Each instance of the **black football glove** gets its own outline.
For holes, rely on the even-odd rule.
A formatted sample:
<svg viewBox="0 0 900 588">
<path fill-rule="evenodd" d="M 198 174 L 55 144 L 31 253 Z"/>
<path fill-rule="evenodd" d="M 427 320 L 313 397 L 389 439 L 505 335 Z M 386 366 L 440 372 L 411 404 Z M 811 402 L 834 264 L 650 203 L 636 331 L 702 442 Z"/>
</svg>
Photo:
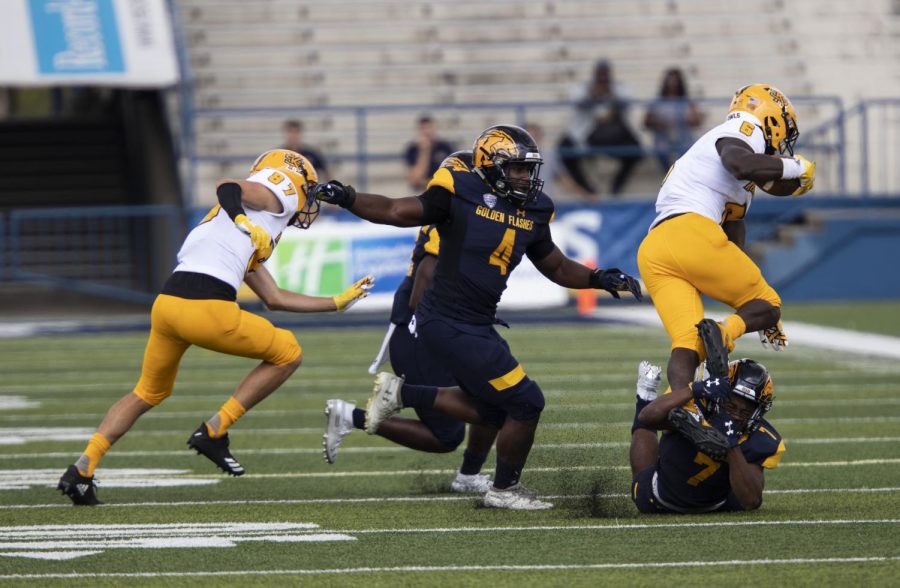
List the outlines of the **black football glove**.
<svg viewBox="0 0 900 588">
<path fill-rule="evenodd" d="M 635 298 L 639 301 L 643 299 L 640 286 L 636 279 L 624 273 L 619 268 L 613 268 L 602 270 L 598 268 L 592 271 L 589 283 L 590 287 L 607 291 L 615 298 L 620 299 L 618 292 L 623 291 L 631 292 Z"/>
<path fill-rule="evenodd" d="M 356 191 L 351 185 L 345 185 L 336 180 L 332 180 L 326 183 L 320 183 L 313 187 L 309 194 L 309 196 L 319 201 L 323 201 L 327 203 L 337 205 L 343 208 L 351 208 L 356 198 Z"/>
<path fill-rule="evenodd" d="M 723 411 L 721 411 L 708 420 L 710 425 L 724 435 L 728 442 L 729 448 L 737 447 L 740 439 L 740 434 L 732 417 Z"/>
<path fill-rule="evenodd" d="M 730 382 L 727 378 L 709 378 L 704 380 L 691 383 L 691 390 L 695 400 L 705 399 L 710 408 L 717 406 L 724 402 L 728 397 L 732 390 Z"/>
</svg>

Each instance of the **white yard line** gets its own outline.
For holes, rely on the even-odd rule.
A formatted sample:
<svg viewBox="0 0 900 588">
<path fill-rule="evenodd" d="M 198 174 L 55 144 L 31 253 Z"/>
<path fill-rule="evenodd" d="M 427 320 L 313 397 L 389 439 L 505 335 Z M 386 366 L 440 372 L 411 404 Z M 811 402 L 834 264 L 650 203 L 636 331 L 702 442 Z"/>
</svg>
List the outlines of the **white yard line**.
<svg viewBox="0 0 900 588">
<path fill-rule="evenodd" d="M 833 327 L 829 327 L 793 321 L 784 321 L 784 328 L 792 345 L 803 346 L 896 359 L 900 359 L 900 337 L 895 337 Z M 640 325 L 662 328 L 662 323 L 653 307 L 638 306 L 634 307 L 624 307 L 616 309 L 616 319 Z M 714 312 L 706 315 L 720 321 L 727 314 Z M 605 317 L 608 311 L 598 310 L 595 315 Z M 755 339 L 756 333 L 748 333 L 746 337 Z"/>
<path fill-rule="evenodd" d="M 320 569 L 238 570 L 234 571 L 164 572 L 83 573 L 31 574 L 12 574 L 0 575 L 0 579 L 21 580 L 97 578 L 153 578 L 176 577 L 224 577 L 247 576 L 323 575 L 385 573 L 420 573 L 496 571 L 548 571 L 671 568 L 694 568 L 785 565 L 885 563 L 900 561 L 900 556 L 872 556 L 866 557 L 816 558 L 764 559 L 743 560 L 652 562 L 575 564 L 492 565 L 367 567 Z"/>
<path fill-rule="evenodd" d="M 97 508 L 172 507 L 219 506 L 238 505 L 255 506 L 351 504 L 395 503 L 463 502 L 477 500 L 481 495 L 473 494 L 465 495 L 428 495 L 399 497 L 391 496 L 348 498 L 334 498 L 247 500 L 172 501 L 156 501 L 121 503 L 105 503 Z M 764 491 L 766 495 L 839 494 L 843 493 L 856 494 L 900 493 L 900 487 L 876 487 L 874 488 L 808 488 L 786 489 L 768 489 Z M 603 494 L 553 495 L 542 496 L 548 500 L 611 499 L 629 498 L 629 493 L 605 493 Z M 49 508 L 71 508 L 70 504 L 62 502 L 57 503 L 0 505 L 0 510 L 44 509 Z"/>
<path fill-rule="evenodd" d="M 836 438 L 788 438 L 785 442 L 791 445 L 809 445 L 887 443 L 900 443 L 900 437 L 838 437 Z M 535 444 L 532 448 L 545 450 L 568 449 L 613 449 L 630 447 L 630 442 L 620 441 L 621 442 L 557 443 Z M 240 455 L 322 455 L 322 449 L 315 448 L 238 448 Z M 150 450 L 116 451 L 109 453 L 106 457 L 130 458 L 137 457 L 194 457 L 192 452 L 185 450 Z M 380 454 L 403 453 L 411 451 L 407 448 L 398 446 L 379 446 L 377 447 L 342 447 L 340 451 L 344 454 Z M 0 459 L 57 459 L 73 457 L 73 452 L 0 453 Z M 89 438 L 84 436 L 85 441 Z"/>
</svg>

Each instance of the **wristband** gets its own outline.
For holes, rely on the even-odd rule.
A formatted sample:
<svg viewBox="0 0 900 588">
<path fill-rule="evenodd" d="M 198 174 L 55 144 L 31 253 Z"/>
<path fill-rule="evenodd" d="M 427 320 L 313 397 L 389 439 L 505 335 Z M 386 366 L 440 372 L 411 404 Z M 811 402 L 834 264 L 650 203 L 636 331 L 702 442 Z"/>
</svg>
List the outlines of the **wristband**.
<svg viewBox="0 0 900 588">
<path fill-rule="evenodd" d="M 803 165 L 799 160 L 792 158 L 782 158 L 783 171 L 781 179 L 795 179 L 800 177 L 803 171 Z"/>
</svg>

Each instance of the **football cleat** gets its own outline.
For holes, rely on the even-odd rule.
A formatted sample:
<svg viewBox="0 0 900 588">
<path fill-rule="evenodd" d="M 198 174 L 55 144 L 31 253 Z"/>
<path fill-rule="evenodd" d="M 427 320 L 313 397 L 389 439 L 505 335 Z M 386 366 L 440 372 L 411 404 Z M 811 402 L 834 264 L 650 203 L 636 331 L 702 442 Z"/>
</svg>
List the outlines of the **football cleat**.
<svg viewBox="0 0 900 588">
<path fill-rule="evenodd" d="M 227 433 L 220 438 L 213 438 L 208 433 L 207 425 L 204 421 L 187 441 L 188 447 L 205 456 L 226 473 L 235 476 L 240 476 L 246 473 L 242 465 L 233 457 L 229 450 L 229 437 Z"/>
<path fill-rule="evenodd" d="M 728 366 L 728 351 L 734 347 L 734 343 L 717 322 L 711 319 L 703 319 L 696 326 L 699 335 L 706 352 L 706 366 L 710 376 L 715 377 L 727 378 L 729 373 Z"/>
<path fill-rule="evenodd" d="M 642 400 L 651 401 L 657 399 L 661 375 L 661 368 L 647 361 L 643 361 L 639 364 L 638 371 L 638 377 L 636 387 L 636 396 Z"/>
<path fill-rule="evenodd" d="M 450 487 L 451 492 L 458 493 L 476 493 L 483 494 L 489 491 L 492 486 L 492 481 L 487 474 L 480 474 L 466 475 L 459 472 L 458 471 Z"/>
<path fill-rule="evenodd" d="M 326 425 L 323 437 L 323 455 L 328 464 L 333 464 L 336 458 L 339 447 L 344 437 L 353 431 L 353 415 L 354 403 L 338 399 L 331 399 L 326 402 L 325 415 Z"/>
<path fill-rule="evenodd" d="M 60 479 L 57 488 L 65 495 L 69 497 L 76 506 L 83 505 L 92 506 L 102 504 L 96 496 L 96 491 L 97 485 L 93 476 L 87 477 L 82 475 L 74 464 L 69 466 Z"/>
<path fill-rule="evenodd" d="M 540 500 L 538 496 L 532 491 L 528 489 L 520 483 L 505 489 L 498 489 L 492 486 L 487 492 L 484 497 L 484 506 L 492 508 L 500 508 L 514 510 L 545 510 L 553 507 L 552 503 Z"/>
<path fill-rule="evenodd" d="M 668 420 L 674 429 L 690 440 L 697 449 L 717 461 L 725 461 L 727 452 L 730 447 L 728 440 L 723 434 L 708 424 L 699 414 L 678 407 L 671 410 L 668 415 Z"/>
<path fill-rule="evenodd" d="M 372 394 L 367 402 L 365 424 L 365 429 L 368 434 L 375 434 L 382 422 L 398 413 L 403 408 L 400 396 L 400 390 L 406 378 L 386 372 L 381 372 L 376 375 Z"/>
<path fill-rule="evenodd" d="M 763 348 L 770 348 L 774 351 L 779 352 L 784 351 L 789 345 L 789 341 L 780 319 L 776 325 L 763 330 L 757 331 Z"/>
</svg>

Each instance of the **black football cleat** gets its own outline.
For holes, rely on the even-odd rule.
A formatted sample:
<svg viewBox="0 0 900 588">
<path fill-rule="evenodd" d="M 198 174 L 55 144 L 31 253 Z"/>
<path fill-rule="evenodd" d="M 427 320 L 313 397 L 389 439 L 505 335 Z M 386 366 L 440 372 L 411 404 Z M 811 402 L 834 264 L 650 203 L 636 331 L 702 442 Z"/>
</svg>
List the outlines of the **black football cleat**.
<svg viewBox="0 0 900 588">
<path fill-rule="evenodd" d="M 728 364 L 728 349 L 724 340 L 725 336 L 719 324 L 715 321 L 711 319 L 703 319 L 696 326 L 701 340 L 706 351 L 706 367 L 711 377 L 717 378 L 728 378 L 729 373 Z"/>
<path fill-rule="evenodd" d="M 69 497 L 76 506 L 84 505 L 89 506 L 99 505 L 103 503 L 97 498 L 96 491 L 97 486 L 93 476 L 89 477 L 82 476 L 75 465 L 70 465 L 60 479 L 57 488 L 65 495 Z"/>
<path fill-rule="evenodd" d="M 674 429 L 691 441 L 697 449 L 717 461 L 725 461 L 727 452 L 730 447 L 727 439 L 723 434 L 711 426 L 702 422 L 699 414 L 690 412 L 680 407 L 671 410 L 668 415 L 668 420 Z"/>
<path fill-rule="evenodd" d="M 226 473 L 235 476 L 240 476 L 246 473 L 242 465 L 235 460 L 229 450 L 229 438 L 227 433 L 223 436 L 219 438 L 214 438 L 209 436 L 206 423 L 204 421 L 190 437 L 187 441 L 188 447 L 197 451 L 197 453 L 205 456 Z"/>
</svg>

